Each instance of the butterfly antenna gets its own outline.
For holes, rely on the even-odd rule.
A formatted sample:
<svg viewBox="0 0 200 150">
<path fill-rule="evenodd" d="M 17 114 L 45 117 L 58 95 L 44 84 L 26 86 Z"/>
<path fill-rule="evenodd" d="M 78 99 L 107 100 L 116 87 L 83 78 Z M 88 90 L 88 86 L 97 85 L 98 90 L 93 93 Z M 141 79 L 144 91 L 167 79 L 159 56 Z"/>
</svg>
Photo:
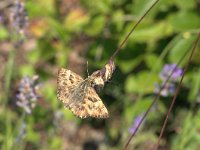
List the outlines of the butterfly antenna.
<svg viewBox="0 0 200 150">
<path fill-rule="evenodd" d="M 127 34 L 125 38 L 115 51 L 111 57 L 110 60 L 113 61 L 114 59 L 114 58 L 124 45 L 130 36 L 136 28 L 144 18 L 149 12 L 160 0 L 156 0 L 151 6 L 144 14 L 132 28 L 131 31 Z"/>
<path fill-rule="evenodd" d="M 88 65 L 88 60 L 87 62 L 87 72 L 89 78 L 89 76 Z"/>
</svg>

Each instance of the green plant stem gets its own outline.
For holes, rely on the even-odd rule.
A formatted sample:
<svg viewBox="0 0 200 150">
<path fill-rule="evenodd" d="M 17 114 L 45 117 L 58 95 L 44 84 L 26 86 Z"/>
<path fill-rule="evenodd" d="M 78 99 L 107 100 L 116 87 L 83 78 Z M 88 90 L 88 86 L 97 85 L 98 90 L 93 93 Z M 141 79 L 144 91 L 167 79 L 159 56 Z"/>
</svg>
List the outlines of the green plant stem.
<svg viewBox="0 0 200 150">
<path fill-rule="evenodd" d="M 10 86 L 13 72 L 14 64 L 14 63 L 16 52 L 17 51 L 14 50 L 10 51 L 9 58 L 6 68 L 5 83 L 5 97 L 4 97 L 6 101 L 8 97 L 8 95 L 10 92 Z"/>
<path fill-rule="evenodd" d="M 15 130 L 14 128 L 14 133 L 16 133 L 16 136 L 14 137 L 14 141 L 12 145 L 12 148 L 10 149 L 16 149 L 16 150 L 21 148 L 22 144 L 22 139 L 20 138 L 18 142 L 17 139 L 20 135 L 20 132 L 22 131 L 20 131 L 23 125 L 23 124 L 25 121 L 26 115 L 27 117 L 25 110 L 24 110 L 22 115 L 21 116 L 20 120 L 18 122 L 18 126 L 17 124 Z"/>
<path fill-rule="evenodd" d="M 11 81 L 13 76 L 13 72 L 15 65 L 15 60 L 17 51 L 20 45 L 19 35 L 15 34 L 13 34 L 12 38 L 11 36 L 11 41 L 13 44 L 13 49 L 10 51 L 8 61 L 6 65 L 4 80 L 5 80 L 3 96 L 2 97 L 2 109 L 4 110 L 5 114 L 5 121 L 6 125 L 5 126 L 6 136 L 5 140 L 3 144 L 5 150 L 10 150 L 13 144 L 13 139 L 12 134 L 13 136 L 12 128 L 12 124 L 8 107 L 6 107 L 10 93 Z"/>
<path fill-rule="evenodd" d="M 10 150 L 12 143 L 12 135 L 11 137 L 12 131 L 12 127 L 10 117 L 9 111 L 8 111 L 6 106 L 8 102 L 8 96 L 10 92 L 10 87 L 12 76 L 14 65 L 14 61 L 16 53 L 16 52 L 14 49 L 10 51 L 9 58 L 6 66 L 5 81 L 5 91 L 3 97 L 3 107 L 5 114 L 5 118 L 6 126 L 5 124 L 6 128 L 5 129 L 6 133 L 6 137 L 4 143 L 4 149 L 6 150 Z"/>
</svg>

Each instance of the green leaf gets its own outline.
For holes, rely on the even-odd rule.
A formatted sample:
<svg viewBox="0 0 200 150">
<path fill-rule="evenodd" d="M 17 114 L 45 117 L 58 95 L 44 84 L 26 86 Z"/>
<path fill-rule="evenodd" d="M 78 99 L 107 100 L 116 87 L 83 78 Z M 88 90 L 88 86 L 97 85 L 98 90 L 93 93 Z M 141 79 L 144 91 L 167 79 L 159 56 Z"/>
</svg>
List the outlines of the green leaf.
<svg viewBox="0 0 200 150">
<path fill-rule="evenodd" d="M 43 83 L 42 94 L 43 94 L 45 98 L 54 110 L 56 110 L 58 108 L 59 104 L 60 101 L 58 101 L 55 93 L 56 93 L 56 91 L 55 87 L 50 84 L 47 82 L 48 83 Z"/>
<path fill-rule="evenodd" d="M 149 7 L 150 9 L 150 7 L 153 3 L 155 1 L 143 0 L 134 0 L 134 3 L 131 3 L 128 7 L 130 11 L 132 11 L 134 15 L 141 16 L 146 12 Z M 154 9 L 157 9 L 155 8 L 151 11 L 154 11 Z M 151 14 L 152 12 L 149 13 Z"/>
<path fill-rule="evenodd" d="M 185 52 L 187 50 L 191 51 L 191 49 L 190 46 L 191 48 L 191 45 L 196 37 L 194 35 L 190 35 L 190 34 L 186 37 L 184 37 L 178 41 L 177 42 L 172 48 L 170 52 L 169 53 L 169 59 L 171 62 L 172 63 L 177 63 L 183 55 Z M 187 57 L 183 60 L 181 64 L 183 65 L 184 64 L 188 61 L 189 54 L 188 56 L 187 54 Z M 188 48 L 190 48 L 189 50 Z"/>
<path fill-rule="evenodd" d="M 33 66 L 29 65 L 22 65 L 21 67 L 20 65 L 19 72 L 21 76 L 31 76 L 35 74 L 35 70 L 34 70 Z"/>
<path fill-rule="evenodd" d="M 175 2 L 180 9 L 184 10 L 188 10 L 192 9 L 196 7 L 196 3 L 195 0 L 191 0 L 189 3 L 188 0 L 176 0 Z"/>
<path fill-rule="evenodd" d="M 62 149 L 62 143 L 63 145 L 61 138 L 59 137 L 53 136 L 51 139 L 51 141 L 48 145 L 47 143 L 47 148 L 51 150 L 60 149 Z"/>
<path fill-rule="evenodd" d="M 179 128 L 181 132 L 175 136 L 172 140 L 172 145 L 171 149 L 178 150 L 186 149 L 191 150 L 195 149 L 195 150 L 199 148 L 199 136 L 198 131 L 200 127 L 199 126 L 199 121 L 200 123 L 199 117 L 200 111 L 199 111 L 195 114 L 197 115 L 191 113 L 193 112 L 188 112 L 185 116 L 181 116 L 184 118 L 184 121 L 180 123 L 180 124 Z"/>
<path fill-rule="evenodd" d="M 86 34 L 88 34 L 90 36 L 95 36 L 99 35 L 102 31 L 105 24 L 105 20 L 104 16 L 96 16 L 96 18 L 95 16 L 87 26 L 87 28 L 85 30 Z"/>
<path fill-rule="evenodd" d="M 134 69 L 139 63 L 141 63 L 143 57 L 138 57 L 137 59 L 127 60 L 122 60 L 124 61 L 118 60 L 118 63 L 117 63 L 119 66 L 123 73 L 127 73 Z"/>
<path fill-rule="evenodd" d="M 35 142 L 36 143 L 40 140 L 40 136 L 39 132 L 36 132 L 33 128 L 34 124 L 32 123 L 34 123 L 33 116 L 31 119 L 30 117 L 26 127 L 26 140 L 30 142 Z"/>
<path fill-rule="evenodd" d="M 40 58 L 40 51 L 38 50 L 34 50 L 30 51 L 27 55 L 27 58 L 29 62 L 33 64 L 37 62 Z"/>
<path fill-rule="evenodd" d="M 190 30 L 198 29 L 200 25 L 200 20 L 199 16 L 195 13 L 188 11 L 179 11 L 181 12 L 174 13 L 168 16 L 167 21 L 169 25 L 173 27 L 173 29 L 177 32 L 182 32 Z"/>
<path fill-rule="evenodd" d="M 162 63 L 161 63 L 157 60 L 159 60 L 159 57 L 157 55 L 153 54 L 149 54 L 145 55 L 145 60 L 146 64 L 148 67 L 148 68 L 152 70 L 152 69 L 155 70 L 160 70 L 162 67 Z"/>
<path fill-rule="evenodd" d="M 44 1 L 36 0 L 31 0 L 26 2 L 26 7 L 30 16 L 39 16 L 39 17 L 43 16 L 47 16 L 54 13 L 55 12 L 54 1 L 55 0 L 48 0 Z"/>
<path fill-rule="evenodd" d="M 71 11 L 65 19 L 64 21 L 64 25 L 67 30 L 71 32 L 81 32 L 85 26 L 89 21 L 90 19 L 89 20 L 89 15 L 83 12 L 84 11 L 77 10 L 73 10 L 75 11 Z"/>
<path fill-rule="evenodd" d="M 116 31 L 120 31 L 123 30 L 124 24 L 124 12 L 121 10 L 116 10 L 114 14 L 113 13 L 112 22 L 116 27 Z"/>
<path fill-rule="evenodd" d="M 128 123 L 128 124 L 132 123 L 135 117 L 144 113 L 150 105 L 152 102 L 152 98 L 150 97 L 146 97 L 148 98 L 145 98 L 138 100 L 134 103 L 128 106 L 126 106 L 125 112 L 124 116 L 125 115 L 126 120 Z"/>
<path fill-rule="evenodd" d="M 192 102 L 196 103 L 197 100 L 196 99 L 199 93 L 200 89 L 200 70 L 196 70 L 198 71 L 193 71 L 192 75 L 191 73 L 192 80 L 190 81 L 191 87 L 189 94 L 189 100 Z"/>
<path fill-rule="evenodd" d="M 156 41 L 161 38 L 171 34 L 172 32 L 172 28 L 165 23 L 167 22 L 159 22 L 155 24 L 151 24 L 149 23 L 142 27 L 136 29 L 132 35 L 130 37 L 129 42 L 133 41 L 136 42 L 149 42 Z M 129 25 L 127 29 L 126 27 L 126 32 L 127 34 L 130 30 L 132 26 L 131 24 L 130 27 Z"/>
<path fill-rule="evenodd" d="M 126 80 L 125 85 L 126 92 L 131 93 L 133 92 L 138 93 L 145 94 L 152 93 L 154 90 L 154 85 L 157 81 L 157 76 L 156 74 L 152 76 L 151 75 L 151 80 L 149 80 L 149 72 L 147 71 L 142 71 L 136 75 L 129 75 Z"/>
<path fill-rule="evenodd" d="M 85 4 L 86 5 L 90 8 L 87 9 L 93 12 L 90 13 L 97 13 L 97 12 L 102 14 L 106 14 L 110 12 L 111 10 L 111 1 L 109 0 L 93 0 L 88 2 L 88 0 L 83 0 L 83 1 Z"/>
<path fill-rule="evenodd" d="M 0 40 L 2 40 L 8 37 L 8 33 L 6 29 L 2 26 L 0 24 Z"/>
</svg>

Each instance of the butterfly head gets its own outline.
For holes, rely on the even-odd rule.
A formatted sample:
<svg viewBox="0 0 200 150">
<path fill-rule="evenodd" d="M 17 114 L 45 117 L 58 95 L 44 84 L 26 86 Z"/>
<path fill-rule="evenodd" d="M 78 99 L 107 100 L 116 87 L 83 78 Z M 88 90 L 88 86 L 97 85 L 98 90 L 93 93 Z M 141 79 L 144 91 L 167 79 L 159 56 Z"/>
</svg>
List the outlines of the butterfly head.
<svg viewBox="0 0 200 150">
<path fill-rule="evenodd" d="M 102 71 L 98 70 L 94 72 L 90 77 L 90 82 L 92 87 L 98 92 L 104 87 L 104 81 L 102 77 L 101 72 Z"/>
</svg>

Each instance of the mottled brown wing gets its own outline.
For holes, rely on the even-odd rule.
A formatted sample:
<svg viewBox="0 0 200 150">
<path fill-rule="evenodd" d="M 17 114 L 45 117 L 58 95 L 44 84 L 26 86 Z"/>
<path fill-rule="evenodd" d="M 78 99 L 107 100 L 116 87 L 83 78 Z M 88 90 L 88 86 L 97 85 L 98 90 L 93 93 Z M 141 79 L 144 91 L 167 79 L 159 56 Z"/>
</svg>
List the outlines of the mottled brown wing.
<svg viewBox="0 0 200 150">
<path fill-rule="evenodd" d="M 80 83 L 84 81 L 80 76 L 70 70 L 62 68 L 58 71 L 57 86 L 57 98 L 67 105 L 72 102 L 71 101 L 69 98 L 71 94 L 71 92 L 72 94 L 75 88 L 76 90 L 76 88 Z"/>
<path fill-rule="evenodd" d="M 75 115 L 81 118 L 93 117 L 98 118 L 105 118 L 109 117 L 108 111 L 104 104 L 95 91 L 92 87 L 86 87 L 85 91 L 84 89 L 84 94 L 81 96 L 75 96 L 77 95 L 72 96 L 74 100 L 73 101 L 68 107 Z M 78 91 L 78 93 L 83 93 L 80 91 Z"/>
</svg>

